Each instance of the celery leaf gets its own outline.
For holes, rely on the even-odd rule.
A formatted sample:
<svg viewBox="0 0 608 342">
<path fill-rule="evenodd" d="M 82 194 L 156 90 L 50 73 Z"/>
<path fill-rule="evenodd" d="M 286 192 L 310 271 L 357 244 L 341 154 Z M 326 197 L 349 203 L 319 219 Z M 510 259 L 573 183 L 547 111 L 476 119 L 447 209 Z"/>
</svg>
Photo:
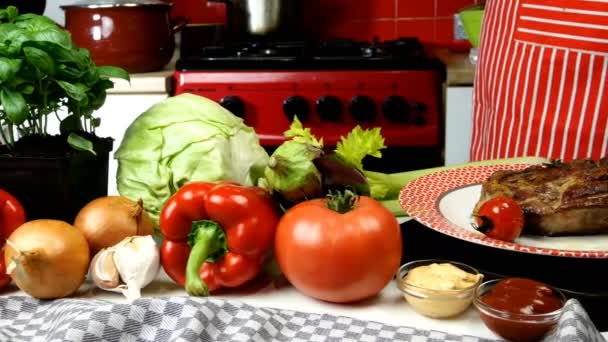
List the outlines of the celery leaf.
<svg viewBox="0 0 608 342">
<path fill-rule="evenodd" d="M 284 132 L 284 136 L 288 138 L 292 138 L 292 140 L 298 142 L 312 145 L 322 149 L 323 145 L 323 139 L 319 140 L 314 136 L 309 128 L 304 128 L 302 124 L 296 116 L 294 119 L 288 130 Z"/>
<path fill-rule="evenodd" d="M 384 144 L 384 139 L 381 133 L 381 128 L 377 127 L 370 129 L 363 129 L 359 126 L 357 126 L 345 137 L 341 137 L 341 141 L 337 145 L 335 152 L 343 161 L 360 170 L 363 170 L 362 160 L 368 155 L 378 158 L 382 157 L 381 150 L 387 147 Z"/>
</svg>

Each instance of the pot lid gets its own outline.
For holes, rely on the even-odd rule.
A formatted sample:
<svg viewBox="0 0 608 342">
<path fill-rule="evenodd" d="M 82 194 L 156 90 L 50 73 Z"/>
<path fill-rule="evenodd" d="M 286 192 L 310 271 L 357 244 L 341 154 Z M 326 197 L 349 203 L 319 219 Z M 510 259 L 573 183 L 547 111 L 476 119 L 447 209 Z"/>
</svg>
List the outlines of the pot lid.
<svg viewBox="0 0 608 342">
<path fill-rule="evenodd" d="M 81 0 L 72 4 L 59 6 L 63 9 L 70 8 L 98 8 L 121 7 L 127 7 L 150 6 L 172 6 L 172 3 L 160 0 Z"/>
</svg>

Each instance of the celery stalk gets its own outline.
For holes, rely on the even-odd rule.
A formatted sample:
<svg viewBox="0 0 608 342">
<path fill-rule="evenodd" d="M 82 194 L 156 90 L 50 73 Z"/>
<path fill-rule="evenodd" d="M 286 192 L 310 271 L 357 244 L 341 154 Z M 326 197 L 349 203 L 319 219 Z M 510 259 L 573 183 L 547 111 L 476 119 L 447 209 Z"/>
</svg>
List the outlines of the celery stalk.
<svg viewBox="0 0 608 342">
<path fill-rule="evenodd" d="M 379 202 L 386 208 L 396 217 L 403 217 L 408 216 L 401 206 L 398 199 L 394 199 L 390 200 L 384 200 Z"/>
</svg>

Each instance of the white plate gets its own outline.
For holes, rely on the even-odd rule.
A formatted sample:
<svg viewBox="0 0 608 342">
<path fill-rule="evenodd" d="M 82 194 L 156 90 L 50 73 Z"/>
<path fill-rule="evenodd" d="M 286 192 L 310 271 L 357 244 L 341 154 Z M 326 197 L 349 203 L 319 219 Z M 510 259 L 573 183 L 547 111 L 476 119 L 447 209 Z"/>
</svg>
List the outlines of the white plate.
<svg viewBox="0 0 608 342">
<path fill-rule="evenodd" d="M 527 253 L 584 258 L 608 258 L 608 235 L 569 236 L 555 237 L 523 235 L 513 242 L 508 242 L 490 238 L 474 230 L 471 224 L 471 213 L 480 196 L 481 187 L 480 183 L 484 181 L 494 172 L 503 169 L 520 170 L 530 165 L 518 164 L 510 165 L 475 166 L 447 170 L 421 177 L 411 182 L 402 189 L 399 200 L 402 207 L 410 216 L 430 228 L 450 236 L 460 239 L 492 247 Z"/>
</svg>

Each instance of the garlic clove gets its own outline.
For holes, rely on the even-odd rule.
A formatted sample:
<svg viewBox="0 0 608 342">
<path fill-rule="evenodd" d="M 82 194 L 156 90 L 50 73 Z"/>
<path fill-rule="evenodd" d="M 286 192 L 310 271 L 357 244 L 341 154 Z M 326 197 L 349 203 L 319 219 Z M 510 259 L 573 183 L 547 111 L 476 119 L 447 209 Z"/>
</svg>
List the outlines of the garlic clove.
<svg viewBox="0 0 608 342">
<path fill-rule="evenodd" d="M 101 249 L 94 257 L 91 263 L 91 277 L 93 281 L 99 288 L 107 290 L 115 288 L 120 285 L 120 278 L 119 273 L 114 262 L 114 251 L 111 249 Z"/>
<path fill-rule="evenodd" d="M 119 287 L 121 291 L 130 302 L 141 297 L 141 289 L 145 287 L 155 279 L 160 268 L 160 256 L 156 243 L 151 235 L 146 236 L 134 236 L 125 239 L 113 247 L 114 251 L 114 255 L 113 260 L 120 277 L 125 284 Z"/>
</svg>

